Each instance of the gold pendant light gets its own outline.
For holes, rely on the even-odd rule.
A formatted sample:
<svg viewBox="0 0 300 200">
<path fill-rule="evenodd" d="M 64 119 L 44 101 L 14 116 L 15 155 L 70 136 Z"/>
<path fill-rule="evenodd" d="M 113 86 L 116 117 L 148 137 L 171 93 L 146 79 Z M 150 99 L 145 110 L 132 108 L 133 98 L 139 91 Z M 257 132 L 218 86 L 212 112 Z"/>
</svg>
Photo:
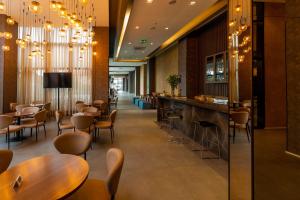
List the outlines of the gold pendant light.
<svg viewBox="0 0 300 200">
<path fill-rule="evenodd" d="M 13 25 L 15 24 L 15 20 L 10 16 L 9 15 L 6 21 L 8 23 L 6 24 Z"/>
<path fill-rule="evenodd" d="M 36 1 L 32 1 L 29 7 L 31 12 L 35 14 L 39 13 L 41 9 L 40 7 L 40 3 Z"/>
<path fill-rule="evenodd" d="M 3 45 L 2 48 L 3 51 L 10 51 L 10 47 L 7 45 Z"/>
<path fill-rule="evenodd" d="M 2 2 L 0 2 L 0 12 L 3 12 L 5 9 L 5 4 Z"/>
</svg>

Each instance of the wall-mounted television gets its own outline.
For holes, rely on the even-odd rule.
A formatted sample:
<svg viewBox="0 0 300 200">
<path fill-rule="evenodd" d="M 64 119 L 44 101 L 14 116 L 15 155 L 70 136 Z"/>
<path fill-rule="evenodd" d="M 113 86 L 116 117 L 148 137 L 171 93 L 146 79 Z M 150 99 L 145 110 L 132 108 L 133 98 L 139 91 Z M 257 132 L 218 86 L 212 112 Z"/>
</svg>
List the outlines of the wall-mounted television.
<svg viewBox="0 0 300 200">
<path fill-rule="evenodd" d="M 50 72 L 52 73 L 44 73 L 43 80 L 43 87 L 46 88 L 72 88 L 72 73 L 68 72 L 63 72 L 59 73 L 55 72 Z"/>
</svg>

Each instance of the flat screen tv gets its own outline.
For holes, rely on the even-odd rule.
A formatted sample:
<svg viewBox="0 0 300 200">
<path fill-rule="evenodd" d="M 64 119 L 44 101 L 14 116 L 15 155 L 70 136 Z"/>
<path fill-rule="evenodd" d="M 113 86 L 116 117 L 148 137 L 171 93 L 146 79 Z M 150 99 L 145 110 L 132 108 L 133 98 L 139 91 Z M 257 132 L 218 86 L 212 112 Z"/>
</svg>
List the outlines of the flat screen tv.
<svg viewBox="0 0 300 200">
<path fill-rule="evenodd" d="M 50 73 L 44 73 L 43 80 L 43 84 L 44 88 L 72 88 L 72 73 L 67 72 L 67 73 L 64 72 L 60 73 L 52 72 Z"/>
</svg>

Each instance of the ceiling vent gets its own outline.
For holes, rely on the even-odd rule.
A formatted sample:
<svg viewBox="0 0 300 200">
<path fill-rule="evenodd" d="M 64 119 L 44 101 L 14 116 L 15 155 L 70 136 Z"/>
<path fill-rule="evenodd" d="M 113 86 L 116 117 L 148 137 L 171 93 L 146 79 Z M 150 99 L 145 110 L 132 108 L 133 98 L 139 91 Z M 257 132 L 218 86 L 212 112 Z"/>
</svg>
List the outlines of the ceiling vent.
<svg viewBox="0 0 300 200">
<path fill-rule="evenodd" d="M 144 46 L 134 46 L 134 50 L 138 51 L 142 51 L 146 49 L 146 47 Z"/>
</svg>

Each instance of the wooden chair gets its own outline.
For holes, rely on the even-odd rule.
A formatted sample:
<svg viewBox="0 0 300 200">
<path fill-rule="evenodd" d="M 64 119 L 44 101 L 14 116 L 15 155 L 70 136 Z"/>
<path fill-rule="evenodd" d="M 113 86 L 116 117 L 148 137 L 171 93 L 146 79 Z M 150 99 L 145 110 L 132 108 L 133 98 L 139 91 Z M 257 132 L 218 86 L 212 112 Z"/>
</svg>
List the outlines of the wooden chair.
<svg viewBox="0 0 300 200">
<path fill-rule="evenodd" d="M 241 112 L 234 112 L 230 114 L 230 117 L 233 123 L 234 124 L 230 124 L 230 127 L 233 128 L 233 144 L 235 141 L 235 137 L 236 129 L 245 129 L 247 134 L 248 142 L 250 142 L 250 130 L 248 122 L 249 122 L 249 112 L 243 111 L 239 111 Z"/>
<path fill-rule="evenodd" d="M 95 123 L 95 127 L 98 132 L 99 132 L 100 129 L 110 129 L 111 139 L 111 143 L 113 143 L 114 135 L 114 125 L 116 117 L 117 111 L 118 110 L 113 110 L 110 115 L 108 120 L 104 121 L 100 121 Z"/>
<path fill-rule="evenodd" d="M 55 147 L 60 153 L 65 154 L 80 155 L 84 155 L 85 160 L 86 158 L 86 153 L 91 145 L 92 138 L 91 137 L 88 133 L 80 132 L 70 132 L 56 137 L 53 142 Z"/>
<path fill-rule="evenodd" d="M 9 150 L 0 150 L 0 174 L 7 170 L 7 169 L 10 164 L 13 157 L 13 152 Z"/>
<path fill-rule="evenodd" d="M 43 111 L 40 111 L 34 115 L 34 120 L 28 121 L 23 122 L 22 127 L 25 128 L 30 128 L 31 130 L 31 137 L 32 135 L 32 129 L 35 128 L 36 130 L 36 140 L 37 142 L 38 138 L 39 127 L 43 126 L 44 130 L 45 138 L 46 136 L 46 127 L 45 127 L 47 116 L 47 111 L 45 110 L 41 110 Z"/>
<path fill-rule="evenodd" d="M 0 115 L 0 134 L 6 134 L 6 140 L 8 144 L 8 149 L 10 149 L 10 133 L 15 133 L 19 131 L 22 131 L 23 127 L 18 125 L 11 125 L 13 122 L 13 117 L 5 115 Z"/>
<path fill-rule="evenodd" d="M 64 112 L 62 111 L 56 111 L 55 114 L 55 116 L 58 128 L 58 132 L 57 135 L 63 134 L 62 133 L 62 131 L 68 129 L 75 129 L 74 125 L 69 121 L 63 120 L 64 116 Z"/>
<path fill-rule="evenodd" d="M 106 180 L 103 180 L 89 179 L 84 183 L 82 187 L 71 196 L 67 199 L 78 200 L 86 199 L 93 200 L 99 199 L 104 200 L 114 200 L 117 191 L 120 178 L 124 161 L 124 153 L 120 149 L 114 148 L 110 148 L 112 149 L 109 149 L 106 155 L 107 176 Z"/>
<path fill-rule="evenodd" d="M 26 104 L 20 104 L 22 105 L 17 105 L 16 107 L 16 111 L 19 112 L 21 112 L 23 108 L 30 107 L 30 105 Z"/>
<path fill-rule="evenodd" d="M 21 122 L 25 122 L 29 123 L 29 121 L 33 122 L 34 120 L 33 115 L 39 112 L 41 110 L 37 107 L 27 107 L 23 108 L 21 112 L 25 112 L 26 114 L 26 112 L 34 114 L 31 116 L 25 117 L 21 119 Z"/>
<path fill-rule="evenodd" d="M 84 101 L 81 101 L 79 100 L 75 102 L 75 106 L 77 104 L 84 104 Z"/>
</svg>

